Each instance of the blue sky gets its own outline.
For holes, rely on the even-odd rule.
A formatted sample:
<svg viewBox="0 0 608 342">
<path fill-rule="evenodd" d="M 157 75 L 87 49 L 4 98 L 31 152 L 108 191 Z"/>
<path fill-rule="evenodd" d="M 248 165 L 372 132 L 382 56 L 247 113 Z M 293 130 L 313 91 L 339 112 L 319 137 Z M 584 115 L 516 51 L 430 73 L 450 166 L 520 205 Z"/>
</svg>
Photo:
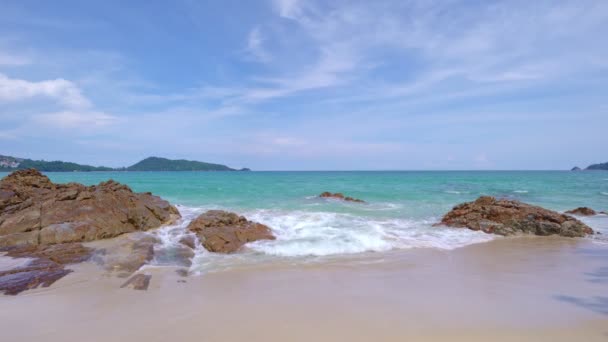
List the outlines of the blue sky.
<svg viewBox="0 0 608 342">
<path fill-rule="evenodd" d="M 51 160 L 56 159 L 108 166 L 127 166 L 149 155 L 201 160 L 263 170 L 392 169 L 561 169 L 608 160 L 608 1 L 309 1 L 303 0 L 249 1 L 5 1 L 0 2 L 0 154 Z"/>
</svg>

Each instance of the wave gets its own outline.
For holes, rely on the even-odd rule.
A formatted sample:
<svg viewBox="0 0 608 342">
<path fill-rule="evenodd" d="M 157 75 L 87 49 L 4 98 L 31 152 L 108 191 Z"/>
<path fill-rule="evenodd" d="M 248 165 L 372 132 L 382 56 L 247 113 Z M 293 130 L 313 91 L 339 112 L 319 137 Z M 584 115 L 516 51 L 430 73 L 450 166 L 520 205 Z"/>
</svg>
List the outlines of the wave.
<svg viewBox="0 0 608 342">
<path fill-rule="evenodd" d="M 198 273 L 227 268 L 281 258 L 294 258 L 305 262 L 308 257 L 319 257 L 343 255 L 350 255 L 367 252 L 382 252 L 396 249 L 431 248 L 449 250 L 476 243 L 489 241 L 495 238 L 491 235 L 466 229 L 459 229 L 431 226 L 437 221 L 434 217 L 422 220 L 374 218 L 345 213 L 319 212 L 296 210 L 258 209 L 239 213 L 248 219 L 268 225 L 277 239 L 252 242 L 241 252 L 228 255 L 211 253 L 198 244 L 190 269 L 192 273 Z M 151 266 L 187 266 L 179 261 L 179 251 L 184 248 L 179 241 L 182 237 L 191 234 L 187 229 L 188 224 L 201 213 L 212 208 L 197 208 L 178 206 L 183 218 L 175 224 L 162 227 L 153 233 L 160 241 L 155 247 L 155 259 L 151 262 Z"/>
<path fill-rule="evenodd" d="M 467 194 L 470 192 L 466 191 L 449 190 L 445 190 L 444 193 L 453 194 Z"/>
<path fill-rule="evenodd" d="M 528 190 L 515 190 L 512 192 L 517 193 L 522 193 L 520 194 L 528 193 Z"/>
<path fill-rule="evenodd" d="M 494 238 L 490 235 L 463 229 L 456 229 L 431 227 L 436 220 L 381 219 L 364 217 L 349 214 L 337 213 L 296 211 L 284 212 L 272 210 L 257 210 L 246 215 L 249 219 L 263 223 L 272 228 L 277 239 L 273 241 L 259 241 L 250 245 L 251 249 L 265 254 L 288 257 L 311 256 L 322 256 L 371 252 L 380 252 L 395 249 L 401 249 L 427 247 L 443 249 L 453 249 L 474 243 L 488 241 Z"/>
<path fill-rule="evenodd" d="M 600 192 L 601 196 L 602 195 L 608 196 L 608 192 Z"/>
</svg>

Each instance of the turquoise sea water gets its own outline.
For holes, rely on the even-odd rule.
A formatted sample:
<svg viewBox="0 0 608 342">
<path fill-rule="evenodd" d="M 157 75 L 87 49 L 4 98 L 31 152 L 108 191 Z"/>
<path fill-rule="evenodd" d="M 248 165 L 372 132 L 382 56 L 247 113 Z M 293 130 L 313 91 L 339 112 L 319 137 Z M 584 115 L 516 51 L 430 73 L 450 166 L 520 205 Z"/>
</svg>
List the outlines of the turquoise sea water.
<svg viewBox="0 0 608 342">
<path fill-rule="evenodd" d="M 215 208 L 235 211 L 249 218 L 269 225 L 277 237 L 277 241 L 254 243 L 249 251 L 257 255 L 289 258 L 351 254 L 413 248 L 432 248 L 451 249 L 496 238 L 489 235 L 462 229 L 440 228 L 431 226 L 445 213 L 458 203 L 473 200 L 482 194 L 515 199 L 559 211 L 585 206 L 600 210 L 608 210 L 608 172 L 516 171 L 452 171 L 354 172 L 102 172 L 80 173 L 46 173 L 55 182 L 78 182 L 90 185 L 111 179 L 127 184 L 139 192 L 149 191 L 164 198 L 177 205 L 185 219 L 178 224 L 160 231 L 167 248 L 182 234 L 189 220 L 205 210 Z M 316 198 L 322 191 L 341 192 L 347 195 L 365 200 L 367 204 L 350 203 Z M 582 219 L 594 228 L 608 235 L 608 216 L 600 215 Z M 210 258 L 203 255 L 203 264 Z"/>
</svg>

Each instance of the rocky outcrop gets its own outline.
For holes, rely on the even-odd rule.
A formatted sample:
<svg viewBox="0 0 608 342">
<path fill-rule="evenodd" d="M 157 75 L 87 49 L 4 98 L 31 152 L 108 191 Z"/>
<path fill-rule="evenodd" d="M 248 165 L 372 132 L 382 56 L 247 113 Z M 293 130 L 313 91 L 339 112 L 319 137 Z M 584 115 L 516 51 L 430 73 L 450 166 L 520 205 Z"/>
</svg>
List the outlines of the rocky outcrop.
<svg viewBox="0 0 608 342">
<path fill-rule="evenodd" d="M 571 171 L 582 171 L 582 169 L 580 167 L 576 166 L 572 168 Z"/>
<path fill-rule="evenodd" d="M 84 246 L 79 243 L 69 243 L 67 244 L 59 244 L 48 246 L 36 245 L 24 245 L 8 247 L 0 250 L 8 256 L 16 258 L 22 258 L 26 257 L 32 259 L 21 266 L 7 270 L 0 271 L 0 292 L 9 295 L 15 295 L 26 290 L 36 288 L 39 286 L 46 287 L 73 271 L 71 271 L 64 266 L 74 263 L 85 261 L 90 257 L 93 250 Z"/>
<path fill-rule="evenodd" d="M 590 208 L 586 207 L 578 207 L 578 208 L 564 212 L 567 214 L 569 214 L 581 216 L 592 216 L 597 214 L 597 212 Z"/>
<path fill-rule="evenodd" d="M 212 210 L 204 213 L 190 223 L 188 229 L 196 234 L 203 245 L 206 249 L 212 252 L 225 253 L 231 253 L 236 251 L 246 243 L 261 240 L 273 240 L 275 239 L 269 227 L 259 223 L 248 221 L 245 217 L 229 212 L 218 210 Z"/>
<path fill-rule="evenodd" d="M 45 176 L 33 169 L 15 171 L 0 181 L 0 247 L 24 244 L 41 245 L 71 242 L 82 242 L 114 237 L 128 232 L 143 231 L 161 226 L 174 220 L 179 217 L 179 212 L 166 201 L 149 193 L 135 193 L 127 186 L 110 180 L 95 186 L 85 186 L 77 183 L 61 184 L 54 184 Z"/>
<path fill-rule="evenodd" d="M 499 199 L 487 196 L 482 196 L 475 201 L 461 204 L 455 207 L 443 217 L 441 224 L 454 227 L 464 227 L 475 230 L 502 235 L 531 234 L 546 236 L 547 235 L 558 235 L 568 237 L 580 237 L 594 233 L 592 229 L 575 218 L 539 207 L 513 200 Z"/>
<path fill-rule="evenodd" d="M 345 194 L 339 193 L 324 192 L 319 195 L 320 198 L 330 198 L 337 199 L 350 202 L 365 203 L 363 200 L 347 196 L 343 195 Z"/>
</svg>

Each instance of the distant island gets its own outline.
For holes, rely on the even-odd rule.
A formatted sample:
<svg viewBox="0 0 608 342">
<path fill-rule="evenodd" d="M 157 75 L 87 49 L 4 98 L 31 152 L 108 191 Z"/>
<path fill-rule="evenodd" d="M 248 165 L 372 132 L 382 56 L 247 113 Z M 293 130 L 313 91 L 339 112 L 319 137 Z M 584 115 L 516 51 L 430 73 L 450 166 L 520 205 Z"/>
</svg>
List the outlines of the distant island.
<svg viewBox="0 0 608 342">
<path fill-rule="evenodd" d="M 80 172 L 103 171 L 251 171 L 247 167 L 239 170 L 231 168 L 225 165 L 186 160 L 173 160 L 157 157 L 149 157 L 129 167 L 115 168 L 101 166 L 97 167 L 69 162 L 36 160 L 0 155 L 0 171 L 11 171 L 23 169 L 34 168 L 40 171 L 49 172 Z"/>
<path fill-rule="evenodd" d="M 586 168 L 583 170 L 608 170 L 608 162 L 604 162 L 606 163 L 602 163 L 594 164 L 590 165 Z M 570 170 L 572 171 L 582 171 L 582 169 L 578 167 L 575 167 Z"/>
</svg>

